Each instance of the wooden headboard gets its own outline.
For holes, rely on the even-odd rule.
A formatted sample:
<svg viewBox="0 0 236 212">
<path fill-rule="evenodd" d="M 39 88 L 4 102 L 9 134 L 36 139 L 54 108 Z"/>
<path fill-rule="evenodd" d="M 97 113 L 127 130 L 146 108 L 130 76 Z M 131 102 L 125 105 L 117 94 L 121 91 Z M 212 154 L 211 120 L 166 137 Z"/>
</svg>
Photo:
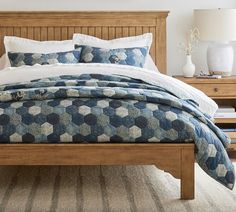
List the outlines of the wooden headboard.
<svg viewBox="0 0 236 212">
<path fill-rule="evenodd" d="M 0 56 L 4 53 L 3 37 L 6 35 L 11 35 L 40 40 L 58 40 L 71 39 L 74 33 L 80 33 L 92 35 L 104 39 L 111 39 L 120 37 L 138 35 L 143 33 L 150 32 L 153 34 L 153 42 L 150 53 L 159 70 L 163 73 L 166 73 L 166 19 L 168 15 L 167 11 L 127 12 L 102 12 L 97 12 L 0 12 Z"/>
</svg>

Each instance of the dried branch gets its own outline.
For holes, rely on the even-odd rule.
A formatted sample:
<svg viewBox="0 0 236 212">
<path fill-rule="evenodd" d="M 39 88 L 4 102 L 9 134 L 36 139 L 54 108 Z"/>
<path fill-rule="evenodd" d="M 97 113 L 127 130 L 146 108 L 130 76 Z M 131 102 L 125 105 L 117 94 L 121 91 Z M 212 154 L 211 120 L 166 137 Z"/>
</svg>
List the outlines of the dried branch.
<svg viewBox="0 0 236 212">
<path fill-rule="evenodd" d="M 198 29 L 199 28 L 193 28 L 195 29 L 190 29 L 186 34 L 186 38 L 185 42 L 183 42 L 179 43 L 178 47 L 186 53 L 186 55 L 191 55 L 198 44 L 199 42 L 200 37 L 200 33 Z"/>
</svg>

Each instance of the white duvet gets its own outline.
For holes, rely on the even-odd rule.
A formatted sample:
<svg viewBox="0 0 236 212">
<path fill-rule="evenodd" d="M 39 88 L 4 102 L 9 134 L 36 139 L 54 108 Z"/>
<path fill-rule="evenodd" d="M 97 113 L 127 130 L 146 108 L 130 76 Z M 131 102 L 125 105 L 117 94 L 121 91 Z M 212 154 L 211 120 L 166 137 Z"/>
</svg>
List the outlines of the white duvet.
<svg viewBox="0 0 236 212">
<path fill-rule="evenodd" d="M 214 114 L 218 108 L 217 104 L 213 100 L 208 97 L 202 92 L 174 78 L 149 70 L 141 68 L 134 67 L 122 65 L 112 64 L 99 64 L 65 64 L 47 65 L 23 66 L 15 68 L 10 67 L 0 71 L 0 85 L 12 83 L 28 81 L 36 79 L 49 77 L 61 75 L 69 75 L 86 73 L 107 74 L 114 74 L 121 75 L 143 80 L 144 81 L 151 84 L 160 86 L 173 93 L 177 96 L 183 99 L 191 99 L 198 103 L 201 111 L 213 117 Z"/>
</svg>

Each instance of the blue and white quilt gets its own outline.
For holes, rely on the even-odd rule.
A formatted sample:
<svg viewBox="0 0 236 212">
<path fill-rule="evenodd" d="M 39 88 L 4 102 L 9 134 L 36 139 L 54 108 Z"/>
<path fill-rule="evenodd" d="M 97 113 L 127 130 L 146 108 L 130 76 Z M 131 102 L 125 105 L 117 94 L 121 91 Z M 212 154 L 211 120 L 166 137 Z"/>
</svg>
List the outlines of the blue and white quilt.
<svg viewBox="0 0 236 212">
<path fill-rule="evenodd" d="M 155 142 L 166 143 L 184 143 L 194 142 L 196 146 L 196 159 L 200 166 L 212 177 L 222 184 L 231 189 L 233 188 L 235 180 L 235 175 L 234 168 L 229 158 L 225 149 L 230 143 L 229 139 L 212 121 L 209 116 L 200 111 L 197 103 L 191 99 L 181 99 L 174 93 L 161 86 L 151 84 L 139 79 L 117 74 L 101 74 L 93 73 L 64 74 L 57 76 L 53 76 L 40 79 L 36 79 L 26 82 L 20 82 L 0 85 L 0 143 L 42 143 L 46 142 L 55 143 L 63 143 L 67 142 L 82 143 L 108 142 L 151 143 Z"/>
</svg>

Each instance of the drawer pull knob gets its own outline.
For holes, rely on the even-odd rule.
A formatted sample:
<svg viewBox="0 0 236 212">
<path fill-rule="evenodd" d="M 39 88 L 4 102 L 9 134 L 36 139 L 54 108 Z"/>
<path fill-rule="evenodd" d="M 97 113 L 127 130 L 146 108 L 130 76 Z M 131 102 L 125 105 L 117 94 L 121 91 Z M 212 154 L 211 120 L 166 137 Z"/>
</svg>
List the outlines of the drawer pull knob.
<svg viewBox="0 0 236 212">
<path fill-rule="evenodd" d="M 218 88 L 214 88 L 214 91 L 217 92 L 218 92 Z"/>
</svg>

